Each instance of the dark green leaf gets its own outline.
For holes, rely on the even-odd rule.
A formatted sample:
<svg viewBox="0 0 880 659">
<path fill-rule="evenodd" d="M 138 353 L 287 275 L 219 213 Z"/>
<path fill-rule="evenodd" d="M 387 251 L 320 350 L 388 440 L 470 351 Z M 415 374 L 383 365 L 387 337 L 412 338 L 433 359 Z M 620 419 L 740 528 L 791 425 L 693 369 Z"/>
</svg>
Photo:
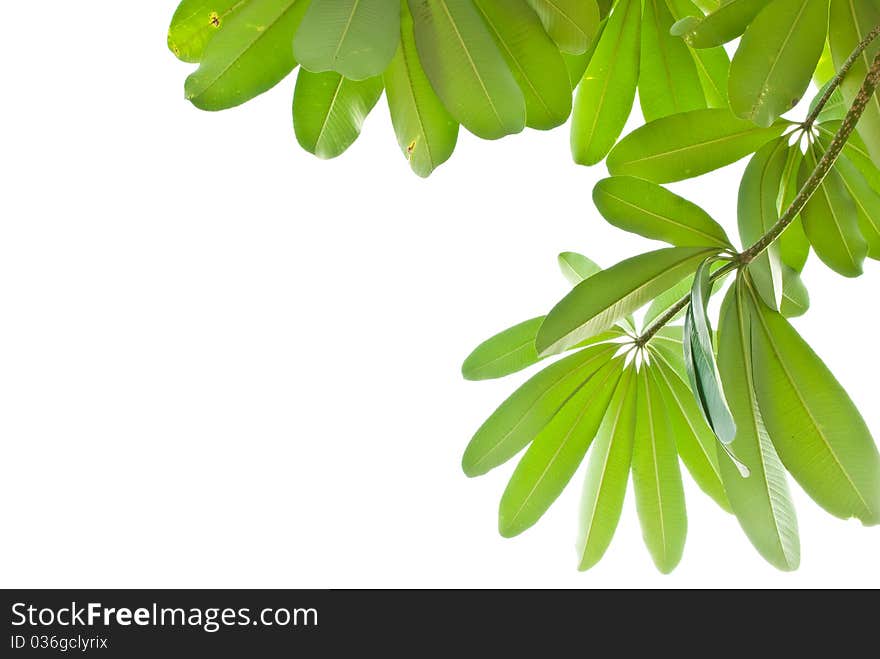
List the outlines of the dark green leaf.
<svg viewBox="0 0 880 659">
<path fill-rule="evenodd" d="M 464 454 L 462 465 L 465 474 L 470 477 L 481 475 L 508 461 L 529 444 L 557 413 L 571 396 L 601 367 L 609 361 L 617 349 L 617 345 L 596 345 L 575 353 L 549 366 L 531 378 L 502 404 L 483 424 L 473 437 Z"/>
<path fill-rule="evenodd" d="M 611 15 L 578 89 L 574 107 L 571 138 L 572 153 L 576 162 L 585 165 L 592 165 L 601 161 L 611 149 L 623 130 L 632 108 L 639 76 L 639 64 L 641 13 L 641 0 L 620 0 Z"/>
<path fill-rule="evenodd" d="M 669 573 L 678 565 L 683 553 L 687 530 L 687 520 L 683 488 L 677 454 L 664 407 L 664 402 L 647 367 L 643 367 L 637 378 L 638 393 L 636 422 L 632 464 L 633 481 L 636 504 L 645 543 L 658 569 L 664 573 Z"/>
<path fill-rule="evenodd" d="M 412 18 L 405 4 L 401 8 L 401 45 L 384 76 L 389 109 L 399 145 L 415 173 L 422 177 L 426 177 L 451 156 L 456 146 L 459 127 L 440 101 L 430 84 L 420 63 L 414 40 Z"/>
<path fill-rule="evenodd" d="M 730 242 L 721 226 L 700 207 L 654 183 L 631 177 L 612 177 L 601 181 L 594 187 L 593 200 L 598 210 L 609 223 L 621 229 L 652 239 L 683 247 L 694 246 L 717 246 L 723 248 L 731 247 Z"/>
<path fill-rule="evenodd" d="M 526 120 L 526 110 L 524 97 L 485 23 L 470 0 L 408 0 L 414 21 L 415 38 L 422 65 L 433 87 L 452 116 L 469 131 L 484 139 L 495 139 L 523 130 Z"/>
<path fill-rule="evenodd" d="M 383 86 L 382 77 L 376 77 L 361 81 L 349 80 L 334 72 L 316 73 L 301 69 L 297 78 L 293 107 L 294 126 L 297 139 L 302 147 L 322 159 L 334 158 L 344 152 L 359 136 L 363 121 L 381 97 Z"/>
<path fill-rule="evenodd" d="M 380 75 L 384 72 L 396 52 L 400 39 L 400 0 L 311 0 L 309 8 L 304 17 L 294 43 L 294 54 L 303 67 L 313 72 L 334 71 L 352 80 L 362 80 Z"/>
<path fill-rule="evenodd" d="M 525 98 L 527 122 L 528 127 L 545 130 L 559 126 L 567 120 L 571 112 L 572 98 L 568 69 L 557 47 L 544 31 L 539 20 L 524 0 L 472 0 L 482 15 L 510 69 L 513 73 Z"/>
<path fill-rule="evenodd" d="M 201 65 L 186 81 L 186 97 L 198 108 L 212 111 L 225 109 L 239 105 L 272 88 L 292 71 L 296 65 L 291 44 L 308 3 L 304 0 L 251 0 L 248 4 L 226 19 L 222 29 L 207 45 L 201 59 Z"/>
<path fill-rule="evenodd" d="M 770 126 L 781 115 L 796 106 L 809 86 L 814 71 L 822 53 L 828 31 L 828 0 L 774 0 L 757 15 L 744 34 L 731 65 L 729 85 L 731 107 L 737 115 L 763 126 Z"/>
<path fill-rule="evenodd" d="M 503 537 L 515 537 L 535 524 L 562 492 L 580 465 L 598 431 L 622 373 L 623 358 L 619 357 L 607 363 L 576 391 L 534 440 L 520 461 L 502 497 L 499 512 L 499 531 Z"/>
<path fill-rule="evenodd" d="M 779 569 L 788 571 L 797 569 L 800 559 L 799 541 L 796 514 L 790 495 L 785 472 L 765 427 L 756 396 L 752 372 L 750 308 L 741 284 L 737 282 L 729 291 L 723 305 L 720 323 L 718 361 L 728 401 L 737 426 L 736 438 L 729 448 L 749 469 L 749 477 L 744 477 L 732 461 L 720 459 L 721 474 L 731 506 L 748 538 L 763 557 Z"/>
<path fill-rule="evenodd" d="M 607 164 L 611 174 L 636 176 L 658 183 L 667 183 L 695 177 L 728 165 L 756 151 L 768 142 L 781 135 L 788 124 L 781 121 L 769 128 L 763 128 L 741 119 L 724 109 L 706 109 L 666 117 L 647 124 L 624 138 L 609 155 Z"/>
<path fill-rule="evenodd" d="M 616 322 L 638 309 L 694 271 L 700 262 L 719 250 L 700 248 L 669 248 L 631 258 L 597 274 L 579 285 L 552 310 L 539 331 L 536 343 L 539 354 L 545 355 L 558 352 L 613 327 Z"/>
<path fill-rule="evenodd" d="M 631 464 L 635 423 L 637 391 L 635 385 L 636 375 L 634 365 L 624 371 L 590 451 L 581 502 L 580 517 L 581 522 L 577 546 L 580 559 L 579 570 L 588 570 L 600 561 L 611 541 L 619 521 L 624 501 Z"/>
</svg>

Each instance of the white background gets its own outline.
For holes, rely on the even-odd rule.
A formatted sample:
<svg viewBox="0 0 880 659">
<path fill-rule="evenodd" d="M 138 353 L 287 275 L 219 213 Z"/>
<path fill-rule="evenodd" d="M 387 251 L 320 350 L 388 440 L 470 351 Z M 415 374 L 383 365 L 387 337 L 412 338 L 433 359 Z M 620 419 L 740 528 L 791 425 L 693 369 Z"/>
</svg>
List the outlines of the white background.
<svg viewBox="0 0 880 659">
<path fill-rule="evenodd" d="M 426 182 L 411 174 L 397 147 L 383 101 L 367 122 L 362 139 L 338 161 L 319 162 L 296 146 L 289 120 L 293 78 L 243 108 L 214 115 L 198 112 L 182 99 L 187 67 L 166 52 L 165 31 L 175 3 L 6 3 L 0 51 L 3 65 L 0 218 L 0 522 L 0 586 L 177 587 L 539 587 L 880 586 L 880 530 L 830 518 L 794 486 L 802 537 L 802 570 L 791 575 L 775 571 L 754 552 L 735 522 L 688 482 L 689 537 L 683 563 L 671 577 L 660 576 L 643 547 L 631 495 L 609 554 L 594 571 L 578 574 L 574 550 L 579 482 L 574 483 L 540 524 L 516 540 L 503 540 L 496 531 L 497 503 L 513 465 L 475 481 L 460 473 L 459 458 L 474 429 L 528 374 L 492 383 L 465 383 L 459 365 L 472 347 L 496 331 L 545 311 L 568 289 L 554 262 L 561 250 L 579 250 L 607 265 L 653 246 L 606 226 L 591 206 L 590 189 L 606 170 L 575 167 L 568 154 L 568 131 L 530 132 L 491 144 L 463 134 L 454 159 Z M 859 281 L 844 281 L 813 261 L 806 272 L 814 307 L 798 326 L 843 383 L 879 434 L 876 261 Z M 735 234 L 735 199 L 741 165 L 675 188 L 705 206 Z"/>
</svg>

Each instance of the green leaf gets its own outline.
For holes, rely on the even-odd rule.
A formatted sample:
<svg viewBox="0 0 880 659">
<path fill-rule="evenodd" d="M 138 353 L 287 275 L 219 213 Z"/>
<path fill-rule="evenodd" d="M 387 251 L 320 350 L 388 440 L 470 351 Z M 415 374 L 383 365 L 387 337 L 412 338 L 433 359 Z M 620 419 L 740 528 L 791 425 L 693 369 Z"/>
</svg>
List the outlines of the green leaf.
<svg viewBox="0 0 880 659">
<path fill-rule="evenodd" d="M 400 40 L 400 0 L 311 0 L 309 8 L 304 17 L 294 43 L 294 55 L 304 68 L 316 73 L 333 71 L 353 80 L 362 80 L 382 74 L 394 56 Z"/>
<path fill-rule="evenodd" d="M 363 121 L 381 97 L 383 86 L 382 77 L 377 77 L 361 81 L 349 80 L 334 72 L 316 73 L 301 69 L 298 75 L 294 96 L 293 109 L 294 126 L 297 140 L 304 149 L 323 159 L 333 158 L 343 153 L 359 136 Z"/>
<path fill-rule="evenodd" d="M 668 183 L 695 177 L 731 164 L 756 151 L 769 141 L 780 136 L 789 123 L 781 121 L 769 128 L 758 127 L 751 122 L 739 118 L 727 109 L 706 109 L 670 116 L 648 123 L 625 137 L 610 153 L 607 163 L 611 175 L 628 175 L 646 179 L 658 183 Z"/>
<path fill-rule="evenodd" d="M 572 90 L 576 89 L 583 77 L 589 64 L 592 59 L 605 28 L 607 21 L 602 19 L 598 28 L 597 32 L 590 45 L 584 53 L 578 54 L 561 53 L 567 65 Z"/>
<path fill-rule="evenodd" d="M 574 107 L 571 137 L 572 152 L 576 162 L 585 165 L 592 165 L 601 161 L 611 149 L 623 130 L 632 108 L 639 77 L 639 64 L 641 13 L 641 0 L 619 0 L 610 17 L 578 89 Z"/>
<path fill-rule="evenodd" d="M 557 47 L 544 31 L 537 17 L 524 0 L 472 0 L 482 15 L 517 82 L 525 98 L 527 123 L 528 127 L 545 130 L 564 124 L 571 112 L 572 98 L 568 69 Z"/>
<path fill-rule="evenodd" d="M 828 0 L 775 0 L 757 15 L 744 34 L 730 68 L 729 91 L 731 107 L 737 115 L 763 126 L 771 126 L 779 116 L 796 106 L 810 85 L 813 73 L 822 53 L 828 31 Z"/>
<path fill-rule="evenodd" d="M 716 446 L 717 439 L 703 417 L 700 409 L 687 384 L 667 361 L 662 351 L 650 350 L 653 358 L 651 371 L 661 395 L 678 454 L 699 487 L 726 511 L 731 511 L 721 478 Z"/>
<path fill-rule="evenodd" d="M 875 0 L 831 0 L 829 40 L 835 68 L 839 70 L 855 48 L 868 34 L 874 26 L 880 24 L 880 3 Z M 857 128 L 874 162 L 880 162 L 880 95 L 875 93 L 871 98 L 860 120 Z M 875 56 L 880 50 L 880 41 L 876 41 L 862 54 L 845 79 L 841 87 L 845 99 L 848 105 L 852 105 L 858 94 Z"/>
<path fill-rule="evenodd" d="M 591 277 L 601 271 L 601 268 L 594 262 L 585 256 L 574 252 L 564 252 L 559 255 L 558 260 L 560 269 L 568 281 L 574 286 Z"/>
<path fill-rule="evenodd" d="M 858 210 L 859 229 L 867 244 L 869 257 L 880 260 L 880 194 L 874 190 L 856 166 L 845 156 L 841 155 L 836 162 L 835 166 L 847 191 L 855 203 Z"/>
<path fill-rule="evenodd" d="M 803 271 L 810 254 L 810 245 L 803 228 L 803 224 L 799 214 L 778 240 L 782 263 L 797 272 Z M 789 149 L 789 154 L 785 172 L 783 176 L 783 187 L 781 191 L 779 209 L 780 215 L 788 209 L 794 201 L 800 190 L 799 178 L 803 155 L 798 144 L 794 144 Z"/>
<path fill-rule="evenodd" d="M 544 317 L 538 317 L 516 325 L 492 337 L 478 346 L 463 363 L 462 372 L 464 378 L 473 381 L 499 378 L 519 371 L 540 361 L 534 343 L 537 332 L 544 320 Z"/>
<path fill-rule="evenodd" d="M 687 530 L 687 520 L 683 488 L 677 455 L 664 407 L 664 403 L 647 367 L 643 367 L 637 378 L 638 397 L 632 464 L 633 482 L 637 508 L 644 541 L 658 569 L 664 574 L 672 571 L 679 563 L 683 553 Z"/>
<path fill-rule="evenodd" d="M 739 190 L 738 205 L 738 223 L 740 236 L 744 246 L 749 247 L 759 241 L 779 220 L 778 202 L 789 155 L 787 140 L 783 138 L 763 146 L 751 160 L 744 173 Z M 748 268 L 756 287 L 764 302 L 774 310 L 779 310 L 782 300 L 782 262 L 778 243 L 774 243 L 751 263 Z"/>
<path fill-rule="evenodd" d="M 730 460 L 720 459 L 721 474 L 731 506 L 749 540 L 766 560 L 779 569 L 788 571 L 797 569 L 800 561 L 799 537 L 795 510 L 790 495 L 785 472 L 765 427 L 756 396 L 752 368 L 751 345 L 752 341 L 751 314 L 741 283 L 737 282 L 729 291 L 723 304 L 720 323 L 718 361 L 727 397 L 737 428 L 736 438 L 729 448 L 749 469 L 749 477 L 744 477 Z"/>
<path fill-rule="evenodd" d="M 598 30 L 600 19 L 599 8 L 595 0 L 528 0 L 529 4 L 540 18 L 544 28 L 562 52 L 574 54 L 585 53 Z"/>
<path fill-rule="evenodd" d="M 638 89 L 640 103 L 645 120 L 649 121 L 682 112 L 706 108 L 707 104 L 700 77 L 689 47 L 679 38 L 671 35 L 670 30 L 674 21 L 665 0 L 644 0 L 644 13 L 641 37 L 641 59 Z"/>
<path fill-rule="evenodd" d="M 598 431 L 622 373 L 623 358 L 616 358 L 606 364 L 576 391 L 536 438 L 518 464 L 501 500 L 499 511 L 499 531 L 503 537 L 513 537 L 523 532 L 536 523 L 562 492 L 580 465 Z"/>
<path fill-rule="evenodd" d="M 401 8 L 401 45 L 384 76 L 384 80 L 391 118 L 400 147 L 414 172 L 421 177 L 427 177 L 451 156 L 456 146 L 459 128 L 430 85 L 419 60 L 413 33 L 413 20 L 405 4 Z"/>
<path fill-rule="evenodd" d="M 680 283 L 658 296 L 650 305 L 643 320 L 643 326 L 647 327 L 657 320 L 683 298 L 690 295 L 693 285 L 694 277 L 692 275 L 682 280 Z M 711 267 L 713 276 L 726 264 L 717 260 Z M 713 289 L 713 295 L 719 291 L 723 278 L 721 278 Z M 684 316 L 684 310 L 676 316 L 674 320 L 678 320 Z"/>
<path fill-rule="evenodd" d="M 593 200 L 598 210 L 607 221 L 618 228 L 652 239 L 683 247 L 694 246 L 717 246 L 721 248 L 731 247 L 730 242 L 721 226 L 698 206 L 654 183 L 640 179 L 625 176 L 608 178 L 599 182 L 594 189 Z"/>
<path fill-rule="evenodd" d="M 208 44 L 201 59 L 201 65 L 186 81 L 185 90 L 187 99 L 200 109 L 214 111 L 230 108 L 241 104 L 272 88 L 292 71 L 296 65 L 291 44 L 308 3 L 304 0 L 252 0 L 227 19 L 223 27 Z"/>
<path fill-rule="evenodd" d="M 422 65 L 433 87 L 452 116 L 473 134 L 486 139 L 494 139 L 522 131 L 526 121 L 526 107 L 523 95 L 486 25 L 471 0 L 408 0 L 414 21 L 415 40 Z"/>
<path fill-rule="evenodd" d="M 712 286 L 710 271 L 711 261 L 707 260 L 700 267 L 695 276 L 690 305 L 686 315 L 683 344 L 684 362 L 693 393 L 703 412 L 704 417 L 720 441 L 726 445 L 734 440 L 736 433 L 736 426 L 727 403 L 716 361 L 707 307 L 710 299 Z"/>
<path fill-rule="evenodd" d="M 818 122 L 833 121 L 842 121 L 847 113 L 848 107 L 845 102 L 842 92 L 839 87 L 834 90 L 817 118 Z M 810 105 L 809 112 L 812 114 L 833 83 L 833 81 L 828 81 L 815 96 Z"/>
<path fill-rule="evenodd" d="M 577 545 L 578 554 L 580 558 L 579 570 L 588 570 L 599 562 L 610 544 L 619 521 L 624 501 L 631 464 L 635 426 L 636 403 L 635 368 L 631 365 L 623 373 L 590 451 L 580 510 L 580 527 Z"/>
<path fill-rule="evenodd" d="M 790 318 L 798 317 L 803 315 L 809 310 L 810 304 L 809 293 L 800 276 L 796 271 L 786 266 L 783 266 L 783 294 L 781 308 L 781 312 L 785 317 Z"/>
<path fill-rule="evenodd" d="M 849 138 L 844 148 L 843 153 L 859 170 L 874 190 L 880 192 L 880 170 L 874 163 L 864 142 L 857 133 L 852 133 Z M 836 134 L 842 125 L 842 121 L 830 121 L 816 125 L 818 142 L 822 146 L 823 150 L 827 150 Z"/>
<path fill-rule="evenodd" d="M 672 29 L 672 34 L 684 37 L 688 44 L 695 48 L 707 48 L 724 44 L 742 35 L 748 26 L 755 18 L 772 0 L 730 0 L 701 20 L 693 18 L 680 20 Z"/>
<path fill-rule="evenodd" d="M 602 344 L 589 347 L 573 354 L 549 366 L 534 376 L 508 398 L 483 424 L 475 434 L 464 453 L 462 465 L 465 474 L 470 477 L 484 474 L 508 461 L 528 445 L 559 411 L 570 397 L 601 367 L 609 361 L 617 349 L 617 345 Z"/>
<path fill-rule="evenodd" d="M 574 288 L 550 313 L 539 331 L 536 343 L 539 354 L 553 354 L 613 327 L 616 322 L 638 309 L 694 271 L 700 262 L 719 250 L 700 248 L 668 248 L 631 258 L 597 274 Z"/>
<path fill-rule="evenodd" d="M 818 86 L 822 87 L 831 81 L 836 74 L 836 70 L 834 66 L 833 59 L 831 52 L 830 45 L 826 40 L 822 55 L 814 73 L 814 80 Z"/>
<path fill-rule="evenodd" d="M 768 431 L 784 465 L 810 496 L 831 514 L 843 518 L 856 517 L 868 526 L 880 523 L 880 455 L 865 423 L 850 398 L 825 365 L 784 317 L 767 309 L 759 309 L 755 314 L 753 343 L 756 392 Z"/>
<path fill-rule="evenodd" d="M 805 232 L 819 258 L 839 274 L 849 277 L 857 277 L 863 273 L 863 263 L 867 253 L 867 245 L 859 230 L 857 209 L 845 186 L 839 173 L 833 168 L 804 207 L 801 214 Z M 802 187 L 818 164 L 817 153 L 811 148 L 806 152 L 800 171 L 799 181 Z"/>
<path fill-rule="evenodd" d="M 170 50 L 181 60 L 185 62 L 196 63 L 200 61 L 208 44 L 224 25 L 225 21 L 235 12 L 241 9 L 250 0 L 183 0 L 176 9 L 169 29 L 167 42 Z"/>
<path fill-rule="evenodd" d="M 730 60 L 724 48 L 719 46 L 705 49 L 690 49 L 699 74 L 707 103 L 709 108 L 727 109 L 729 106 L 728 83 Z"/>
</svg>

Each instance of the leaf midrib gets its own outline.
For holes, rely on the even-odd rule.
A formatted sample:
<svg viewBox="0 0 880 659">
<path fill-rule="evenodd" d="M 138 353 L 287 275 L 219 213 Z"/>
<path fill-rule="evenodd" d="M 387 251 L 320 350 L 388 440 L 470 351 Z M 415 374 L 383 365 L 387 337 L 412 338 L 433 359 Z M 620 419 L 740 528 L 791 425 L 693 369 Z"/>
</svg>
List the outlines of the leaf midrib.
<svg viewBox="0 0 880 659">
<path fill-rule="evenodd" d="M 332 62 L 337 62 L 342 48 L 347 38 L 355 16 L 359 7 L 361 0 L 353 0 L 353 4 L 346 23 L 340 36 L 340 38 L 332 57 Z"/>
<path fill-rule="evenodd" d="M 633 209 L 667 222 L 680 228 L 696 233 L 713 241 L 714 245 L 720 242 L 718 237 L 691 225 L 676 220 L 671 217 L 663 215 L 648 209 L 639 206 L 607 191 L 603 191 L 608 197 L 625 205 Z M 722 246 L 728 246 L 725 242 Z"/>
</svg>

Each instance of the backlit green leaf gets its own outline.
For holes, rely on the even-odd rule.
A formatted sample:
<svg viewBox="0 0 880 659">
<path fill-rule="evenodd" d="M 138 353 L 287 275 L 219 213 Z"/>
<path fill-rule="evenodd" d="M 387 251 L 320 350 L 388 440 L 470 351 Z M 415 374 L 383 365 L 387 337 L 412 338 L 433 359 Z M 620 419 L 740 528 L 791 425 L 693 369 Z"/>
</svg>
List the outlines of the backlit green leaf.
<svg viewBox="0 0 880 659">
<path fill-rule="evenodd" d="M 767 428 L 782 461 L 788 470 L 810 496 L 831 514 L 843 518 L 857 517 L 865 524 L 880 524 L 880 456 L 868 429 L 853 402 L 825 365 L 784 317 L 763 307 L 755 313 L 753 339 L 755 388 Z"/>
<path fill-rule="evenodd" d="M 616 322 L 637 310 L 693 272 L 702 260 L 717 252 L 717 248 L 669 248 L 631 258 L 597 274 L 579 285 L 552 310 L 539 331 L 536 343 L 539 354 L 553 354 L 613 327 Z"/>
<path fill-rule="evenodd" d="M 585 165 L 592 165 L 599 162 L 607 155 L 622 132 L 632 108 L 639 76 L 639 61 L 641 18 L 641 0 L 620 0 L 611 15 L 578 89 L 574 107 L 571 137 L 572 152 L 576 162 Z"/>
<path fill-rule="evenodd" d="M 842 155 L 836 160 L 835 166 L 847 191 L 855 203 L 858 210 L 859 228 L 868 245 L 868 254 L 871 258 L 880 259 L 880 194 L 873 189 L 859 170 L 846 156 Z"/>
<path fill-rule="evenodd" d="M 336 157 L 345 151 L 358 137 L 364 120 L 381 96 L 383 88 L 382 77 L 376 77 L 361 81 L 349 80 L 334 72 L 316 73 L 301 69 L 298 75 L 293 104 L 293 115 L 296 137 L 302 147 L 320 158 L 327 159 Z"/>
<path fill-rule="evenodd" d="M 568 69 L 557 47 L 544 31 L 539 20 L 524 0 L 473 0 L 474 4 L 481 13 L 510 69 L 513 73 L 525 98 L 527 122 L 528 127 L 545 130 L 558 126 L 566 121 L 571 112 L 572 98 Z"/>
<path fill-rule="evenodd" d="M 644 541 L 658 569 L 664 573 L 669 573 L 678 565 L 683 553 L 687 530 L 687 520 L 683 488 L 677 454 L 664 407 L 664 402 L 647 367 L 643 367 L 637 377 L 638 396 L 632 464 L 632 470 L 635 498 Z"/>
<path fill-rule="evenodd" d="M 867 147 L 858 133 L 852 133 L 849 138 L 844 149 L 843 153 L 860 171 L 874 190 L 880 192 L 880 171 L 868 151 Z M 842 121 L 829 121 L 816 125 L 818 142 L 822 145 L 823 149 L 827 150 L 835 135 L 842 125 Z"/>
<path fill-rule="evenodd" d="M 775 0 L 760 12 L 745 32 L 731 65 L 729 85 L 731 107 L 737 115 L 763 126 L 770 126 L 781 115 L 797 105 L 809 85 L 823 49 L 828 31 L 828 0 Z"/>
<path fill-rule="evenodd" d="M 334 71 L 354 80 L 361 80 L 383 74 L 396 51 L 400 38 L 400 0 L 311 0 L 294 43 L 294 54 L 303 67 L 313 72 Z"/>
<path fill-rule="evenodd" d="M 534 440 L 518 464 L 501 500 L 499 511 L 499 531 L 504 538 L 516 536 L 534 525 L 558 497 L 579 467 L 599 429 L 622 373 L 623 358 L 616 358 L 604 366 L 577 390 Z"/>
<path fill-rule="evenodd" d="M 856 205 L 846 188 L 839 173 L 833 168 L 802 210 L 801 215 L 805 232 L 816 253 L 823 262 L 838 273 L 848 277 L 856 277 L 862 274 L 864 260 L 867 254 L 867 244 L 860 232 Z M 816 167 L 818 159 L 815 149 L 809 149 L 805 155 L 801 168 L 799 181 L 802 186 Z"/>
<path fill-rule="evenodd" d="M 756 396 L 752 371 L 750 306 L 739 282 L 729 290 L 723 305 L 719 329 L 718 363 L 728 401 L 737 426 L 736 438 L 729 448 L 749 469 L 748 478 L 743 476 L 731 460 L 721 457 L 720 462 L 721 474 L 731 506 L 749 540 L 766 560 L 779 569 L 787 571 L 798 569 L 800 557 L 797 521 L 784 470 L 763 421 Z"/>
<path fill-rule="evenodd" d="M 723 248 L 731 246 L 726 234 L 719 224 L 698 206 L 654 183 L 640 179 L 625 176 L 608 178 L 599 182 L 594 189 L 593 200 L 598 210 L 609 223 L 621 229 L 652 239 L 683 247 L 694 246 L 717 246 Z"/>
<path fill-rule="evenodd" d="M 644 0 L 644 12 L 641 37 L 641 57 L 638 91 L 643 116 L 647 121 L 682 112 L 707 108 L 700 77 L 689 47 L 679 38 L 671 35 L 670 30 L 674 21 L 665 0 Z"/>
<path fill-rule="evenodd" d="M 272 88 L 292 71 L 296 65 L 291 44 L 308 3 L 304 0 L 250 0 L 250 2 L 225 20 L 223 27 L 207 45 L 202 56 L 200 67 L 187 79 L 185 89 L 187 99 L 200 109 L 215 111 L 237 106 Z"/>
<path fill-rule="evenodd" d="M 456 146 L 459 127 L 440 101 L 430 84 L 420 63 L 414 40 L 412 19 L 405 4 L 401 8 L 401 42 L 400 47 L 384 76 L 384 80 L 391 118 L 400 147 L 417 175 L 426 177 L 451 156 Z"/>
<path fill-rule="evenodd" d="M 563 52 L 574 54 L 579 54 L 586 51 L 597 32 L 600 19 L 599 8 L 595 0 L 528 0 L 529 4 L 537 14 L 547 32 Z"/>
<path fill-rule="evenodd" d="M 635 384 L 636 376 L 634 365 L 624 371 L 590 451 L 580 510 L 580 528 L 577 545 L 580 570 L 588 570 L 600 561 L 611 541 L 620 519 L 630 472 L 635 423 L 637 392 Z"/>
<path fill-rule="evenodd" d="M 600 41 L 602 34 L 607 23 L 607 20 L 602 20 L 599 26 L 596 34 L 587 50 L 580 54 L 562 53 L 568 69 L 571 86 L 573 90 L 579 85 Z"/>
<path fill-rule="evenodd" d="M 797 272 L 802 272 L 810 254 L 810 244 L 804 231 L 800 215 L 798 215 L 781 236 L 778 242 L 780 251 L 782 263 Z M 780 216 L 790 207 L 800 191 L 800 169 L 802 165 L 803 155 L 798 144 L 790 146 L 786 170 L 783 176 L 783 186 L 780 196 L 779 210 Z"/>
<path fill-rule="evenodd" d="M 798 317 L 803 315 L 809 310 L 810 304 L 809 293 L 800 276 L 797 272 L 787 266 L 783 266 L 783 294 L 781 308 L 781 312 L 785 317 L 790 318 Z"/>
<path fill-rule="evenodd" d="M 523 130 L 526 122 L 525 100 L 519 87 L 482 18 L 470 0 L 408 0 L 414 23 L 415 40 L 422 65 L 433 87 L 452 116 L 469 131 L 484 139 L 495 139 Z"/>
<path fill-rule="evenodd" d="M 740 236 L 744 246 L 749 247 L 759 241 L 779 220 L 778 202 L 789 155 L 787 141 L 783 138 L 766 145 L 754 155 L 746 169 L 741 182 L 738 200 L 738 223 Z M 779 310 L 782 300 L 782 264 L 779 244 L 775 243 L 749 265 L 749 271 L 759 293 L 766 304 L 775 310 Z"/>
<path fill-rule="evenodd" d="M 208 44 L 219 31 L 230 16 L 247 4 L 250 0 L 183 0 L 175 11 L 168 33 L 168 48 L 182 61 L 196 63 L 200 61 Z"/>
<path fill-rule="evenodd" d="M 684 37 L 691 46 L 697 48 L 706 48 L 721 45 L 738 37 L 743 34 L 748 26 L 771 0 L 729 0 L 703 19 L 685 19 L 676 24 L 673 30 L 673 34 Z"/>
<path fill-rule="evenodd" d="M 658 183 L 667 183 L 695 177 L 731 164 L 756 151 L 768 142 L 781 135 L 788 124 L 781 121 L 768 128 L 759 127 L 751 122 L 741 119 L 724 109 L 706 109 L 670 116 L 651 122 L 629 134 L 610 153 L 607 164 L 612 175 L 628 175 L 646 179 Z"/>
<path fill-rule="evenodd" d="M 462 368 L 463 377 L 468 380 L 481 380 L 499 378 L 519 371 L 540 361 L 535 348 L 535 339 L 537 332 L 545 317 L 538 317 L 516 325 L 492 337 L 477 347 L 465 361 Z"/>
<path fill-rule="evenodd" d="M 549 366 L 531 378 L 513 394 L 486 420 L 473 437 L 464 454 L 462 465 L 465 475 L 472 477 L 484 474 L 509 460 L 526 447 L 557 413 L 574 392 L 601 367 L 609 361 L 617 349 L 617 345 L 596 345 L 577 352 Z"/>
<path fill-rule="evenodd" d="M 574 286 L 589 278 L 601 271 L 601 268 L 594 262 L 585 256 L 581 254 L 573 252 L 564 252 L 559 255 L 558 260 L 560 269 L 568 281 Z"/>
</svg>

